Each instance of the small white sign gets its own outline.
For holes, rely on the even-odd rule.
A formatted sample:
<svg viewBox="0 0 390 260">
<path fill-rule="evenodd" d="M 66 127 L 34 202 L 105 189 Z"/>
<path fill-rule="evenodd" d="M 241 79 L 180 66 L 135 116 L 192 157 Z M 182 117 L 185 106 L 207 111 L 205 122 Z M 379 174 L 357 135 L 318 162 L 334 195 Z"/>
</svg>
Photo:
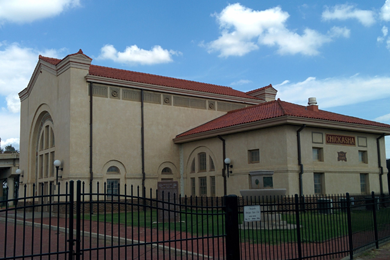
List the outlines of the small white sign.
<svg viewBox="0 0 390 260">
<path fill-rule="evenodd" d="M 257 206 L 244 206 L 244 220 L 245 222 L 249 222 L 260 221 L 261 219 L 261 212 L 260 205 L 255 205 Z"/>
</svg>

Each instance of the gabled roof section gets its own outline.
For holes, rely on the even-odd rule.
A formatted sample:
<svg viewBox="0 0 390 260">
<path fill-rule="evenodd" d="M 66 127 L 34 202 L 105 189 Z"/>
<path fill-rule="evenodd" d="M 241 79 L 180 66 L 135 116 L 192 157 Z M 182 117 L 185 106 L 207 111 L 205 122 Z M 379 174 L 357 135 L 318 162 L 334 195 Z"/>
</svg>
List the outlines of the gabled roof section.
<svg viewBox="0 0 390 260">
<path fill-rule="evenodd" d="M 265 101 L 229 87 L 192 81 L 167 77 L 144 73 L 100 66 L 95 65 L 91 65 L 92 59 L 83 53 L 81 49 L 77 53 L 71 54 L 62 59 L 52 58 L 39 55 L 39 60 L 29 84 L 26 88 L 19 93 L 21 100 L 27 98 L 42 68 L 46 69 L 55 75 L 59 75 L 70 67 L 76 67 L 80 69 L 88 70 L 87 81 L 109 84 L 115 84 L 133 86 L 138 86 L 157 91 L 161 90 L 169 92 L 187 94 L 198 96 L 208 96 L 214 98 L 218 98 L 253 104 L 257 104 Z"/>
<path fill-rule="evenodd" d="M 258 98 L 247 94 L 247 93 L 236 90 L 230 87 L 216 85 L 168 77 L 132 71 L 112 68 L 102 66 L 92 65 L 89 68 L 89 76 L 94 76 L 113 79 L 134 82 L 155 85 L 175 88 L 179 89 L 203 92 L 230 96 L 255 100 L 259 100 Z M 42 60 L 52 65 L 57 66 L 62 60 L 40 56 L 38 57 Z M 69 55 L 63 59 L 65 59 L 69 56 L 78 54 L 82 54 L 90 59 L 89 57 L 83 54 L 81 50 L 78 53 Z M 255 103 L 259 103 L 258 101 Z"/>
<path fill-rule="evenodd" d="M 264 102 L 273 101 L 274 101 L 277 93 L 277 91 L 271 84 L 268 84 L 270 85 L 250 91 L 246 92 L 246 94 L 247 94 L 254 97 L 264 101 Z"/>
<path fill-rule="evenodd" d="M 261 91 L 272 88 L 273 89 L 275 90 L 272 85 L 273 84 L 270 84 L 267 86 L 256 89 L 246 92 L 246 94 L 250 95 L 250 94 Z"/>
<path fill-rule="evenodd" d="M 268 119 L 287 118 L 298 118 L 304 121 L 317 120 L 328 122 L 335 122 L 347 124 L 351 124 L 365 126 L 369 126 L 382 128 L 386 132 L 390 133 L 390 125 L 380 123 L 349 116 L 334 113 L 322 110 L 314 111 L 308 110 L 307 107 L 286 102 L 279 99 L 277 100 L 249 107 L 231 111 L 222 116 L 197 127 L 176 136 L 176 139 L 180 139 L 184 137 L 188 137 L 192 135 L 196 135 L 213 131 L 214 132 L 236 126 L 244 126 L 256 122 L 260 124 Z"/>
<path fill-rule="evenodd" d="M 76 68 L 80 69 L 89 70 L 92 59 L 83 53 L 81 49 L 76 53 L 67 55 L 64 59 L 60 59 L 45 57 L 39 54 L 39 59 L 31 78 L 26 88 L 22 90 L 19 94 L 20 99 L 22 101 L 28 97 L 40 73 L 44 70 L 48 71 L 52 74 L 57 76 L 61 74 L 70 68 Z"/>
</svg>

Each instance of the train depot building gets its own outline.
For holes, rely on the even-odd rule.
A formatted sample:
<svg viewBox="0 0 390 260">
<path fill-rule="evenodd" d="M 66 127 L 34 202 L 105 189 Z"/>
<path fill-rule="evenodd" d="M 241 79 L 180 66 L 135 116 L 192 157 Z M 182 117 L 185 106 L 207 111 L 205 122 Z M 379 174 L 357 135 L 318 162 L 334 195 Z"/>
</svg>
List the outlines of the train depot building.
<svg viewBox="0 0 390 260">
<path fill-rule="evenodd" d="M 28 86 L 19 93 L 21 104 L 20 161 L 21 177 L 20 182 L 27 185 L 27 195 L 33 195 L 33 185 L 43 184 L 44 193 L 48 193 L 50 185 L 56 186 L 71 180 L 81 180 L 97 188 L 96 183 L 108 183 L 108 192 L 116 193 L 124 184 L 156 189 L 158 181 L 178 180 L 180 193 L 184 195 L 209 196 L 221 196 L 225 194 L 239 194 L 240 190 L 253 188 L 260 189 L 285 188 L 288 194 L 333 194 L 338 193 L 365 194 L 370 192 L 387 193 L 388 189 L 384 136 L 390 135 L 390 125 L 320 110 L 315 99 L 311 98 L 307 107 L 276 99 L 277 91 L 271 85 L 248 92 L 243 92 L 227 87 L 93 65 L 92 60 L 81 51 L 61 59 L 40 56 Z M 225 164 L 225 158 L 230 158 L 230 164 Z M 58 168 L 52 163 L 58 159 Z M 100 192 L 104 192 L 104 186 L 100 185 Z"/>
</svg>

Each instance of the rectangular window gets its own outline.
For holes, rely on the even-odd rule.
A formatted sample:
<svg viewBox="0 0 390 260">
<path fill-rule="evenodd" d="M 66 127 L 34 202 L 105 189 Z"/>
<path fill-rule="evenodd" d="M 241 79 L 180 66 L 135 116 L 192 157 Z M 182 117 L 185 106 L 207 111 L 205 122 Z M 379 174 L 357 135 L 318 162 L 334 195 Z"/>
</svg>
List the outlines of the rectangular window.
<svg viewBox="0 0 390 260">
<path fill-rule="evenodd" d="M 323 161 L 323 148 L 313 148 L 312 151 L 313 157 L 313 161 L 321 161 L 319 162 Z"/>
<path fill-rule="evenodd" d="M 210 179 L 210 194 L 213 198 L 215 195 L 215 176 L 211 176 Z"/>
<path fill-rule="evenodd" d="M 206 153 L 202 152 L 198 154 L 199 164 L 199 172 L 203 172 L 206 171 L 207 167 L 206 169 Z"/>
<path fill-rule="evenodd" d="M 317 194 L 323 194 L 324 189 L 323 188 L 323 173 L 314 173 L 314 193 Z"/>
<path fill-rule="evenodd" d="M 199 192 L 200 196 L 207 196 L 207 181 L 206 177 L 200 177 L 199 180 Z"/>
<path fill-rule="evenodd" d="M 259 149 L 255 149 L 253 150 L 249 150 L 248 153 L 248 162 L 251 163 L 259 163 L 260 160 Z"/>
<path fill-rule="evenodd" d="M 115 179 L 116 180 L 112 179 L 108 179 L 107 182 L 107 194 L 110 195 L 118 195 L 119 193 L 119 180 Z"/>
<path fill-rule="evenodd" d="M 263 187 L 266 188 L 273 188 L 273 177 L 269 176 L 265 177 L 263 177 Z"/>
<path fill-rule="evenodd" d="M 196 196 L 196 189 L 195 182 L 195 178 L 191 178 L 191 196 Z"/>
<path fill-rule="evenodd" d="M 361 194 L 368 194 L 367 176 L 367 174 L 360 174 L 360 184 Z"/>
<path fill-rule="evenodd" d="M 368 161 L 367 156 L 367 151 L 359 151 L 359 162 L 362 163 L 366 163 L 367 165 Z"/>
</svg>

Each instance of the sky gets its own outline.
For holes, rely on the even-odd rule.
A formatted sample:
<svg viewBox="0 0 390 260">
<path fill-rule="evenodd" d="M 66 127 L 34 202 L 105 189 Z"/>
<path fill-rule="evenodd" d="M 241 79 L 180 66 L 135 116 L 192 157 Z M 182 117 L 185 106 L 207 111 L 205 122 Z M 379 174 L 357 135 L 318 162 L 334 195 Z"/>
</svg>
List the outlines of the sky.
<svg viewBox="0 0 390 260">
<path fill-rule="evenodd" d="M 277 98 L 306 106 L 309 97 L 316 97 L 320 109 L 347 115 L 390 124 L 390 72 L 389 68 L 390 48 L 390 0 L 364 1 L 288 1 L 209 1 L 155 0 L 131 1 L 109 0 L 0 0 L 0 135 L 2 148 L 10 144 L 19 149 L 20 118 L 20 101 L 17 94 L 26 87 L 37 63 L 39 55 L 62 58 L 81 49 L 87 55 L 93 59 L 92 64 L 166 76 L 226 86 L 242 91 L 248 91 L 271 84 L 278 90 Z M 390 159 L 390 137 L 386 137 L 386 157 Z"/>
</svg>

